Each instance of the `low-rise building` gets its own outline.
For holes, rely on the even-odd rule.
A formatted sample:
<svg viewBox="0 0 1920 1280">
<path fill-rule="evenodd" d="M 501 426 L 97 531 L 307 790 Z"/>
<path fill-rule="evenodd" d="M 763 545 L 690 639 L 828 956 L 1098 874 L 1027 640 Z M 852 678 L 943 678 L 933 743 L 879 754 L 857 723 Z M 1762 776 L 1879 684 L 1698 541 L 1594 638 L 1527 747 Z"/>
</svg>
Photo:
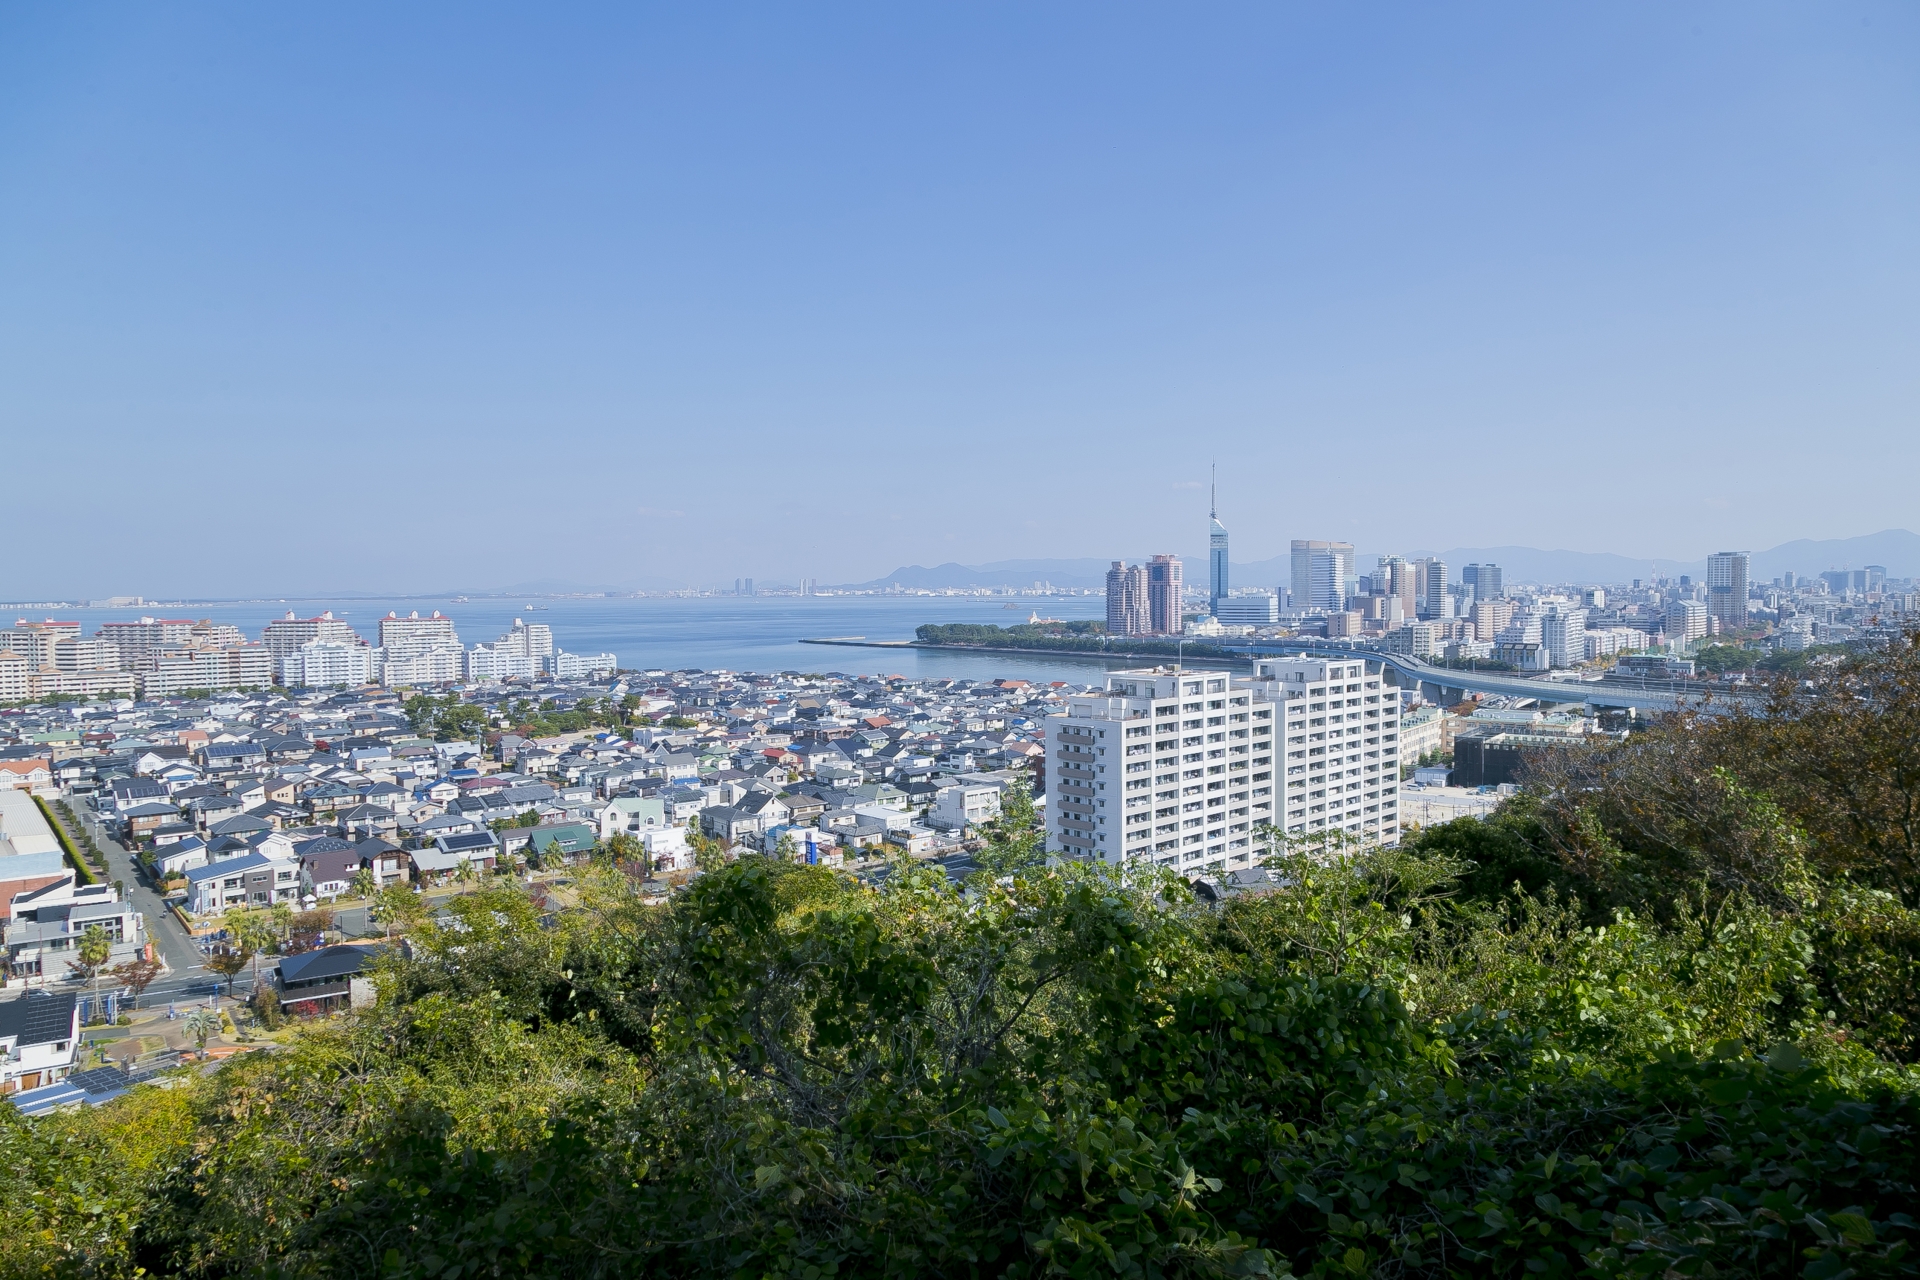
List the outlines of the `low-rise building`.
<svg viewBox="0 0 1920 1280">
<path fill-rule="evenodd" d="M 30 990 L 0 1004 L 0 1093 L 10 1094 L 40 1088 L 65 1078 L 73 1069 L 78 1056 L 80 1026 L 77 995 L 70 993 L 55 993 L 43 990 Z"/>
</svg>

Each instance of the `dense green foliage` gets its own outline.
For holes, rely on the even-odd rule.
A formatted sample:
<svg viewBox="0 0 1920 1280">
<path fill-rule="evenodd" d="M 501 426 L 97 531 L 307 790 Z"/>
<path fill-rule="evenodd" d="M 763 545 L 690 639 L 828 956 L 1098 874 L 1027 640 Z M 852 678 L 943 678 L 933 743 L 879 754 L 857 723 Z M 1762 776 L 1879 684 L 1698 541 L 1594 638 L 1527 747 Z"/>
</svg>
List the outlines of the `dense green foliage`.
<svg viewBox="0 0 1920 1280">
<path fill-rule="evenodd" d="M 29 1275 L 370 1276 L 1635 1276 L 1875 1276 L 1920 1274 L 1915 1003 L 1920 937 L 1905 813 L 1920 694 L 1907 650 L 1853 664 L 1821 689 L 1785 692 L 1767 716 L 1674 721 L 1612 748 L 1556 756 L 1495 816 L 1418 832 L 1398 851 L 1320 842 L 1270 849 L 1277 889 L 1206 906 L 1170 873 L 1036 865 L 1021 796 L 988 834 L 992 870 L 960 889 L 935 870 L 903 862 L 875 888 L 828 869 L 702 852 L 709 871 L 667 906 L 649 906 L 632 868 L 607 860 L 578 882 L 579 907 L 560 911 L 510 885 L 457 897 L 444 917 L 404 919 L 412 946 L 383 959 L 378 1008 L 296 1033 L 284 1048 L 83 1114 L 0 1124 L 0 1157 L 15 1193 L 0 1199 L 0 1272 Z"/>
<path fill-rule="evenodd" d="M 479 740 L 487 731 L 489 719 L 484 709 L 476 705 L 463 702 L 458 694 L 450 693 L 440 697 L 422 693 L 408 698 L 403 707 L 415 732 L 431 736 L 439 741 Z"/>
<path fill-rule="evenodd" d="M 1180 651 L 1190 657 L 1235 657 L 1217 645 L 1196 641 L 1181 643 L 1176 640 L 1126 636 L 1107 639 L 1101 622 L 1067 622 L 1043 624 L 1020 624 L 1006 628 L 988 624 L 924 624 L 915 629 L 920 643 L 955 646 L 1122 653 L 1148 655 L 1173 655 Z"/>
<path fill-rule="evenodd" d="M 1730 671 L 1754 669 L 1767 655 L 1765 651 L 1737 644 L 1720 643 L 1700 647 L 1694 657 L 1696 670 L 1718 675 Z"/>
</svg>

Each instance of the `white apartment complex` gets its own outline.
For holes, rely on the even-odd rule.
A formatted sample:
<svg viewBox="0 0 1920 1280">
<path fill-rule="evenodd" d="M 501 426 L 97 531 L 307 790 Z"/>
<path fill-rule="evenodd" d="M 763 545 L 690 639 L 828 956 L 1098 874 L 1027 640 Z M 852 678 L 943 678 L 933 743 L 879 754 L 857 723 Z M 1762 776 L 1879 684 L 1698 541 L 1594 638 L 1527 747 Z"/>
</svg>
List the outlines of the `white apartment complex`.
<svg viewBox="0 0 1920 1280">
<path fill-rule="evenodd" d="M 339 685 L 356 686 L 372 682 L 377 678 L 383 653 L 363 643 L 313 639 L 280 659 L 281 681 L 289 687 L 325 688 Z"/>
<path fill-rule="evenodd" d="M 200 648 L 155 654 L 151 668 L 140 681 L 143 697 L 171 697 L 202 689 L 213 691 L 250 688 L 266 689 L 275 682 L 274 657 L 260 644 L 239 644 L 223 648 Z"/>
<path fill-rule="evenodd" d="M 618 656 L 610 652 L 594 654 L 573 654 L 562 650 L 555 654 L 553 660 L 553 674 L 559 679 L 587 679 L 611 673 L 618 669 Z"/>
<path fill-rule="evenodd" d="M 467 656 L 452 620 L 436 610 L 424 619 L 414 610 L 405 619 L 391 611 L 379 621 L 379 639 L 385 662 L 380 677 L 388 687 L 435 684 L 456 681 L 466 676 Z"/>
<path fill-rule="evenodd" d="M 276 661 L 283 659 L 307 644 L 317 640 L 351 645 L 360 639 L 347 622 L 337 618 L 329 611 L 312 618 L 300 619 L 290 609 L 284 617 L 268 622 L 264 629 L 261 643 Z"/>
<path fill-rule="evenodd" d="M 1700 602 L 1689 600 L 1677 600 L 1668 605 L 1666 617 L 1666 629 L 1669 637 L 1674 643 L 1686 644 L 1707 636 L 1709 632 L 1709 614 L 1706 606 Z"/>
<path fill-rule="evenodd" d="M 1400 690 L 1384 681 L 1381 664 L 1355 658 L 1307 657 L 1259 660 L 1249 685 L 1256 699 L 1273 708 L 1285 756 L 1276 772 L 1274 824 L 1291 837 L 1337 830 L 1386 846 L 1399 841 Z"/>
<path fill-rule="evenodd" d="M 1189 873 L 1220 873 L 1254 865 L 1253 827 L 1274 820 L 1274 707 L 1244 681 L 1221 672 L 1146 668 L 1111 672 L 1106 691 L 1069 696 L 1066 713 L 1049 717 L 1045 725 L 1048 766 L 1048 850 L 1059 855 L 1108 861 L 1149 860 Z"/>
</svg>

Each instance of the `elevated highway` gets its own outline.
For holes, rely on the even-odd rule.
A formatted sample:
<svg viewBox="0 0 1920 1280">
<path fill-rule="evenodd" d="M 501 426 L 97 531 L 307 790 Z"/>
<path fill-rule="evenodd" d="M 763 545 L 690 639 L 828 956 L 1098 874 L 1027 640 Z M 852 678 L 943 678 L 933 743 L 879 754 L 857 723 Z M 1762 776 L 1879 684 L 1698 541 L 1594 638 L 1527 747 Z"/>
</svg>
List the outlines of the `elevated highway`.
<svg viewBox="0 0 1920 1280">
<path fill-rule="evenodd" d="M 1680 682 L 1649 682 L 1645 684 L 1584 681 L 1552 681 L 1509 673 L 1468 671 L 1439 666 L 1407 655 L 1388 653 L 1374 648 L 1306 640 L 1221 645 L 1251 658 L 1307 655 L 1334 658 L 1357 656 L 1380 662 L 1393 671 L 1401 686 L 1419 689 L 1424 696 L 1443 705 L 1463 700 L 1468 691 L 1555 703 L 1582 703 L 1598 708 L 1632 709 L 1653 712 L 1757 702 L 1761 695 L 1713 688 L 1711 700 Z"/>
</svg>

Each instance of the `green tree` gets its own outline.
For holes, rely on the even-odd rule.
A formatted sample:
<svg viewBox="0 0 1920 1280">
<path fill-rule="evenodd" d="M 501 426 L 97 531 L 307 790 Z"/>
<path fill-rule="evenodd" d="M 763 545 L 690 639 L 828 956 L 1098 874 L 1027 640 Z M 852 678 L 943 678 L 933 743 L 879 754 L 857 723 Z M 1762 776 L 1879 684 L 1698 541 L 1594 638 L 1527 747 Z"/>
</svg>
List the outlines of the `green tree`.
<svg viewBox="0 0 1920 1280">
<path fill-rule="evenodd" d="M 1029 784 L 1023 780 L 1014 780 L 1002 792 L 1000 813 L 984 827 L 985 845 L 975 856 L 982 868 L 995 877 L 1014 874 L 1045 864 L 1045 833 L 1040 825 Z"/>
<path fill-rule="evenodd" d="M 258 985 L 258 957 L 276 945 L 281 933 L 279 922 L 271 908 L 236 907 L 228 910 L 223 918 L 223 923 L 230 937 L 253 965 L 253 980 Z"/>
<path fill-rule="evenodd" d="M 362 867 L 356 872 L 351 881 L 351 891 L 355 897 L 363 899 L 371 898 L 378 890 L 378 879 L 370 867 Z"/>
<path fill-rule="evenodd" d="M 643 873 L 651 871 L 647 850 L 641 840 L 625 832 L 618 832 L 605 843 L 602 850 L 613 866 L 637 865 L 642 868 Z"/>
<path fill-rule="evenodd" d="M 373 915 L 381 922 L 388 938 L 392 938 L 397 931 L 403 934 L 411 932 L 425 918 L 426 908 L 423 899 L 403 883 L 397 882 L 377 891 L 372 908 Z"/>
<path fill-rule="evenodd" d="M 94 988 L 96 1007 L 98 1002 L 98 978 L 111 956 L 112 938 L 102 926 L 95 924 L 86 927 L 76 947 L 76 958 L 67 965 L 75 974 Z"/>
<path fill-rule="evenodd" d="M 190 1011 L 185 1020 L 185 1030 L 194 1038 L 197 1048 L 204 1052 L 208 1039 L 220 1033 L 222 1026 L 220 1014 L 215 1010 L 202 1006 Z"/>
</svg>

